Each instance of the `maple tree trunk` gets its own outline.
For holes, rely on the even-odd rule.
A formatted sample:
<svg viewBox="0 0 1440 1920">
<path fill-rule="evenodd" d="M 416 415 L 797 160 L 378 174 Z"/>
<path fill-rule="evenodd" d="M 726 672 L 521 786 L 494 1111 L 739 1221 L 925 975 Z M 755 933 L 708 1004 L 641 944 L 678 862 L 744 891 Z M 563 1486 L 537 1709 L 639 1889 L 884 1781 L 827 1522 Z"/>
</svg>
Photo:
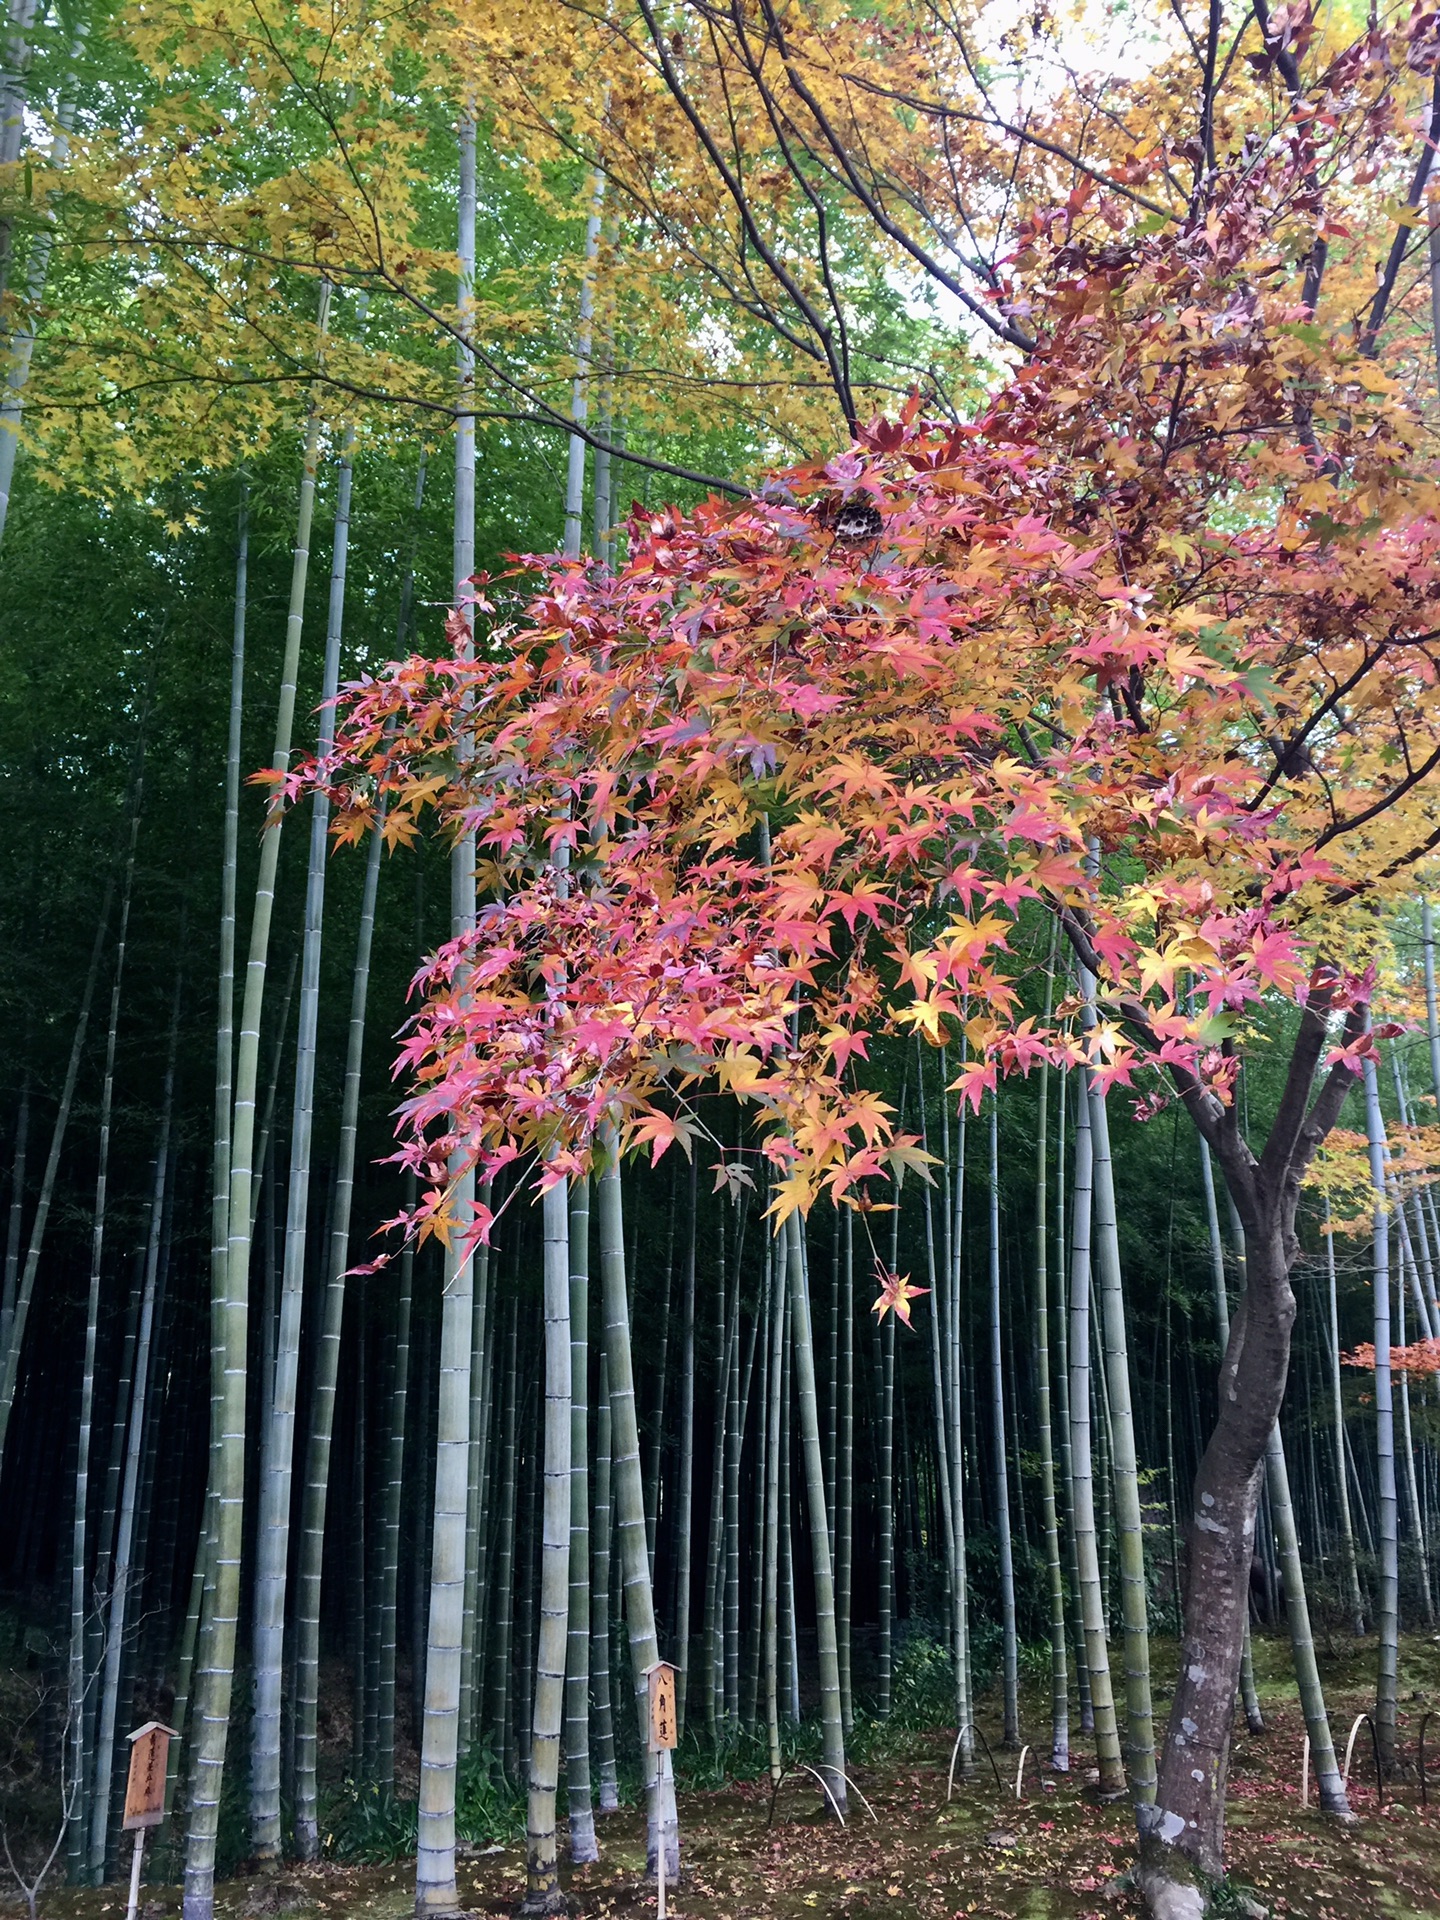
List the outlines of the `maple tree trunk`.
<svg viewBox="0 0 1440 1920">
<path fill-rule="evenodd" d="M 1206 1206 L 1217 1329 L 1222 1355 L 1228 1345 L 1230 1334 L 1230 1310 L 1225 1278 L 1224 1249 L 1220 1228 L 1213 1167 L 1208 1145 L 1202 1137 L 1199 1144 L 1203 1186 Z M 1249 1621 L 1247 1612 L 1242 1643 L 1239 1688 L 1249 1730 L 1255 1734 L 1264 1733 L 1265 1727 L 1254 1679 Z M 1235 1236 L 1237 1247 L 1243 1245 L 1243 1230 L 1237 1230 Z"/>
<path fill-rule="evenodd" d="M 1153 1806 L 1142 1808 L 1139 1881 L 1155 1920 L 1187 1920 L 1206 1911 L 1205 1885 L 1223 1872 L 1225 1801 L 1233 1710 L 1246 1624 L 1256 1516 L 1267 1446 L 1283 1400 L 1295 1306 L 1279 1206 L 1261 1191 L 1258 1222 L 1246 1225 L 1247 1287 L 1233 1320 L 1221 1373 L 1218 1417 L 1197 1472 L 1187 1542 L 1188 1561 L 1180 1665 Z"/>
</svg>

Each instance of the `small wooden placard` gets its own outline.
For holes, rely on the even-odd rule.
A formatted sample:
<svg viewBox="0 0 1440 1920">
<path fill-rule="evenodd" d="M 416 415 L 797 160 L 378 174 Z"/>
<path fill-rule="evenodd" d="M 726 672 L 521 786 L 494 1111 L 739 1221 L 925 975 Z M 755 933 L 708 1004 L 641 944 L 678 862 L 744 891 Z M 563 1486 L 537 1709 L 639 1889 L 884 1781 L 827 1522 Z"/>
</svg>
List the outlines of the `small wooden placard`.
<svg viewBox="0 0 1440 1920">
<path fill-rule="evenodd" d="M 649 1744 L 651 1752 L 659 1752 L 674 1748 L 677 1742 L 676 1695 L 676 1667 L 662 1660 L 647 1669 L 649 1696 Z"/>
<path fill-rule="evenodd" d="M 165 1791 L 169 1740 L 176 1731 L 152 1720 L 129 1735 L 132 1747 L 128 1775 L 122 1827 L 126 1831 L 155 1827 L 163 1822 L 165 1810 Z"/>
</svg>

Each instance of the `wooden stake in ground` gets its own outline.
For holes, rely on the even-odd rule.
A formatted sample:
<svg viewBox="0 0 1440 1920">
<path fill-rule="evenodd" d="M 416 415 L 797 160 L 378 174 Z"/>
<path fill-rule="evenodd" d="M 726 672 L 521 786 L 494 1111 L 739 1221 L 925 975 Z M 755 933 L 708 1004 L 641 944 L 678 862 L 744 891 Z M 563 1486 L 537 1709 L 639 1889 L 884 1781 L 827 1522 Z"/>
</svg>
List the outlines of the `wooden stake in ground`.
<svg viewBox="0 0 1440 1920">
<path fill-rule="evenodd" d="M 676 1668 L 668 1662 L 653 1663 L 646 1671 L 649 1712 L 649 1748 L 655 1754 L 662 1779 L 670 1764 L 667 1754 L 675 1747 L 677 1733 Z M 657 1920 L 666 1920 L 666 1845 L 659 1847 L 657 1867 Z"/>
<path fill-rule="evenodd" d="M 135 1832 L 126 1920 L 136 1920 L 145 1831 L 162 1823 L 165 1815 L 168 1744 L 176 1730 L 151 1720 L 130 1734 L 131 1752 L 121 1830 Z"/>
</svg>

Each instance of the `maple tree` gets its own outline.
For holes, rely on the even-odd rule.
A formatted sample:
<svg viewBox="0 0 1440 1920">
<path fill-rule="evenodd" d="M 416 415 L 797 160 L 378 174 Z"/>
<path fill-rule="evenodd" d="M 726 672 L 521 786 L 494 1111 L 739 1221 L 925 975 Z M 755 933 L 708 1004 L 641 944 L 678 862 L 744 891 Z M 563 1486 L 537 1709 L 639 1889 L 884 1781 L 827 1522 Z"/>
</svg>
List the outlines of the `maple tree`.
<svg viewBox="0 0 1440 1920">
<path fill-rule="evenodd" d="M 311 473 L 329 420 L 356 422 L 360 658 L 392 646 L 376 607 L 402 552 L 426 549 L 398 621 L 452 597 L 443 480 L 422 524 L 412 429 L 433 448 L 472 397 L 482 430 L 482 553 L 551 539 L 560 503 L 529 431 L 572 435 L 566 542 L 584 526 L 584 440 L 741 499 L 636 515 L 615 576 L 596 484 L 596 556 L 482 581 L 480 660 L 410 658 L 349 697 L 339 757 L 318 770 L 353 837 L 385 815 L 390 846 L 416 844 L 427 812 L 482 843 L 480 926 L 428 962 L 405 1046 L 404 1171 L 421 1176 L 415 1233 L 449 1240 L 447 1273 L 464 1270 L 469 1222 L 456 1171 L 487 1177 L 514 1233 L 526 1189 L 613 1168 L 611 1142 L 636 1161 L 718 1147 L 717 1192 L 773 1198 L 797 1314 L 806 1290 L 802 1216 L 835 1201 L 875 1262 L 888 1353 L 914 1302 L 892 1182 L 937 1171 L 934 1084 L 909 1132 L 897 1056 L 941 1043 L 960 1102 L 1007 1128 L 1029 1098 L 997 1094 L 1005 1076 L 1067 1068 L 1155 1113 L 1186 1107 L 1244 1216 L 1248 1281 L 1191 1539 L 1190 1660 L 1207 1682 L 1179 1700 L 1156 1809 L 1141 1809 L 1151 1901 L 1185 1911 L 1221 1860 L 1228 1706 L 1253 1533 L 1256 1464 L 1285 1382 L 1297 1189 L 1323 1133 L 1398 1010 L 1390 905 L 1436 848 L 1434 364 L 1426 248 L 1436 95 L 1433 21 L 1274 9 L 1124 19 L 1144 48 L 1106 46 L 1115 17 L 962 4 L 540 4 L 524 17 L 480 3 L 378 16 L 363 7 L 227 10 L 164 0 L 93 33 L 68 155 L 36 135 L 75 108 L 70 22 L 44 25 L 30 67 L 0 74 L 0 346 L 23 393 L 31 471 L 69 499 L 17 495 L 25 574 L 5 581 L 54 669 L 57 579 L 93 580 L 89 524 L 106 552 L 167 527 L 140 610 L 73 613 L 74 657 L 184 598 L 163 658 L 174 675 L 225 625 L 185 570 L 230 511 L 239 462 L 257 505 L 257 570 L 291 538 L 273 515 L 306 401 Z M 896 1603 L 891 1456 L 905 1353 L 875 1434 L 884 1713 Z M 451 190 L 458 118 L 479 129 L 478 297 L 457 299 Z M 1369 1139 L 1335 1130 L 1319 1184 L 1376 1232 Z M 959 1359 L 945 1434 L 915 1472 L 952 1470 L 964 1527 Z M 960 1339 L 959 1221 L 954 1260 L 918 1321 Z M 1433 1143 L 1401 1115 L 1388 1178 L 1425 1178 Z M 671 1542 L 686 1582 L 667 1629 L 687 1657 L 692 1546 L 688 1519 Z M 464 1751 L 475 1734 L 474 1677 L 436 1699 Z M 1169 1334 L 1170 1293 L 1143 1271 L 1133 1305 Z M 455 1309 L 479 1376 L 497 1350 Z M 480 364 L 458 393 L 451 355 L 464 332 Z M 46 779 L 81 781 L 63 728 Z M 116 713 L 149 710 L 122 671 Z M 316 1832 L 313 1764 L 296 1830 Z M 233 1421 L 232 1465 L 243 1491 L 245 1423 Z M 832 1347 L 832 1453 L 842 1369 Z"/>
<path fill-rule="evenodd" d="M 1392 1371 L 1422 1375 L 1440 1374 L 1440 1342 L 1433 1338 L 1426 1338 L 1400 1346 L 1392 1346 L 1389 1351 L 1389 1365 Z M 1362 1343 L 1353 1350 L 1341 1355 L 1342 1364 L 1374 1371 L 1376 1364 L 1376 1350 L 1373 1343 Z"/>
<path fill-rule="evenodd" d="M 478 661 L 408 659 L 350 691 L 333 761 L 295 777 L 330 788 L 353 835 L 385 809 L 386 837 L 407 841 L 427 808 L 475 833 L 486 904 L 476 931 L 436 956 L 401 1058 L 415 1085 L 403 1108 L 404 1158 L 428 1183 L 417 1226 L 450 1232 L 445 1166 L 458 1154 L 490 1175 L 524 1155 L 543 1155 L 542 1183 L 587 1169 L 602 1125 L 653 1156 L 704 1131 L 700 1094 L 720 1090 L 752 1106 L 776 1175 L 776 1219 L 826 1196 L 866 1208 L 874 1182 L 924 1158 L 856 1068 L 874 1032 L 910 1030 L 969 1047 L 954 1088 L 975 1107 L 1004 1074 L 1082 1064 L 1100 1089 L 1151 1081 L 1147 1107 L 1178 1098 L 1217 1158 L 1244 1227 L 1248 1282 L 1224 1365 L 1220 1417 L 1197 1479 L 1182 1666 L 1155 1806 L 1140 1809 L 1142 1880 L 1156 1913 L 1197 1912 L 1201 1882 L 1222 1869 L 1224 1781 L 1261 1461 L 1285 1388 L 1300 1182 L 1375 1044 L 1366 1020 L 1386 923 L 1375 911 L 1440 841 L 1440 711 L 1434 660 L 1440 534 L 1417 414 L 1376 348 L 1384 290 L 1355 330 L 1324 331 L 1285 266 L 1313 225 L 1315 169 L 1388 137 L 1389 96 L 1363 93 L 1370 44 L 1328 70 L 1329 124 L 1281 147 L 1220 160 L 1193 217 L 1162 229 L 1110 206 L 1104 240 L 1077 232 L 1089 187 L 1030 219 L 1010 271 L 1044 341 L 971 424 L 876 421 L 843 456 L 777 476 L 749 501 L 637 521 L 619 574 L 553 564 L 528 602 L 508 583 L 482 583 L 480 610 L 494 622 Z M 1240 1122 L 1236 1080 L 1259 1035 L 1248 1012 L 1273 999 L 1295 1005 L 1282 1089 L 1263 1147 L 1253 1149 Z M 1057 916 L 1077 978 L 1048 1021 L 1025 999 L 1032 921 Z M 557 849 L 568 849 L 569 887 L 554 882 Z"/>
<path fill-rule="evenodd" d="M 497 436 L 518 426 L 568 432 L 576 425 L 563 398 L 575 369 L 574 312 L 586 274 L 585 217 L 595 163 L 613 178 L 597 272 L 606 409 L 582 431 L 597 446 L 624 445 L 631 463 L 724 486 L 765 447 L 799 451 L 834 432 L 836 399 L 813 357 L 726 275 L 691 275 L 675 207 L 631 194 L 620 156 L 643 153 L 648 169 L 699 184 L 689 123 L 621 60 L 607 37 L 561 6 L 517 46 L 513 9 L 429 7 L 382 20 L 364 5 L 231 12 L 185 0 L 149 0 L 103 30 L 108 84 L 79 81 L 87 105 L 73 136 L 52 149 L 45 124 L 74 111 L 75 63 L 54 49 L 29 77 L 36 134 L 15 157 L 0 151 L 0 230 L 26 263 L 44 242 L 50 290 L 10 273 L 0 321 L 35 331 L 23 371 L 23 443 L 50 484 L 137 495 L 186 464 L 237 465 L 298 425 L 312 389 L 381 448 L 399 430 L 445 433 L 457 417 L 449 363 L 462 332 L 479 358 L 475 418 Z M 910 363 L 929 354 L 959 367 L 971 356 L 938 340 L 928 316 L 897 314 L 872 251 L 854 234 L 843 289 L 856 325 L 876 334 L 859 390 L 902 392 Z M 481 279 L 461 312 L 450 210 L 434 181 L 455 167 L 456 123 L 469 111 L 482 123 Z M 323 285 L 335 290 L 329 326 L 317 325 Z M 783 215 L 775 244 L 790 247 Z"/>
</svg>

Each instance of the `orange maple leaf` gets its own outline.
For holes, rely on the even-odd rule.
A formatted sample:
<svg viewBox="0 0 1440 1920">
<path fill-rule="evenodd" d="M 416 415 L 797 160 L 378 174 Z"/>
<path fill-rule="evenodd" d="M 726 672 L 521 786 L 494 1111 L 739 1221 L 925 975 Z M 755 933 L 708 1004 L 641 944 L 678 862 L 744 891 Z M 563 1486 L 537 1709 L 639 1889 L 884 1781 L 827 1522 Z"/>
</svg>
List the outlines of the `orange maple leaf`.
<svg viewBox="0 0 1440 1920">
<path fill-rule="evenodd" d="M 886 1312 L 892 1310 L 907 1327 L 911 1326 L 911 1302 L 927 1293 L 928 1289 L 917 1288 L 910 1285 L 908 1276 L 902 1276 L 887 1270 L 877 1262 L 877 1277 L 881 1284 L 881 1293 L 871 1308 L 882 1322 Z"/>
</svg>

